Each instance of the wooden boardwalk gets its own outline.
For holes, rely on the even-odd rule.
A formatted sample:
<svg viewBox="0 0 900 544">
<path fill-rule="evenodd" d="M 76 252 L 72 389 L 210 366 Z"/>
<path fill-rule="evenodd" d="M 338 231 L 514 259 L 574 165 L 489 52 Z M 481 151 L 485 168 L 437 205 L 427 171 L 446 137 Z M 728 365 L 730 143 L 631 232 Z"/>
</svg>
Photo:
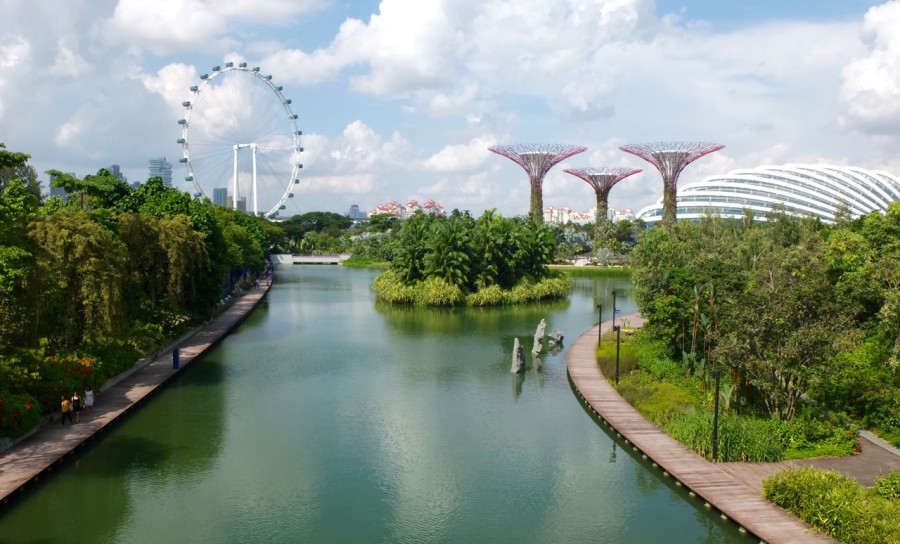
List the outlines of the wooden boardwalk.
<svg viewBox="0 0 900 544">
<path fill-rule="evenodd" d="M 57 413 L 51 421 L 26 438 L 15 444 L 0 455 L 0 503 L 5 504 L 16 492 L 24 490 L 29 483 L 38 481 L 41 476 L 52 472 L 54 466 L 104 431 L 114 422 L 151 395 L 163 384 L 224 338 L 230 331 L 243 321 L 266 295 L 270 285 L 261 285 L 259 289 L 250 291 L 242 296 L 220 315 L 177 344 L 180 355 L 179 370 L 173 369 L 172 349 L 165 351 L 97 395 L 92 412 L 81 411 L 81 423 L 60 425 Z"/>
<path fill-rule="evenodd" d="M 628 445 L 647 457 L 667 477 L 672 478 L 748 532 L 768 543 L 812 543 L 835 542 L 832 538 L 815 530 L 791 514 L 764 499 L 758 489 L 757 476 L 751 471 L 724 470 L 725 465 L 712 463 L 688 449 L 646 419 L 616 392 L 603 375 L 597 362 L 595 352 L 598 330 L 594 327 L 579 337 L 569 349 L 567 360 L 569 374 L 579 396 L 591 410 L 620 434 Z M 644 323 L 638 314 L 622 317 L 634 325 L 639 326 Z M 604 333 L 611 328 L 611 321 L 600 324 Z M 735 476 L 748 474 L 748 483 Z"/>
</svg>

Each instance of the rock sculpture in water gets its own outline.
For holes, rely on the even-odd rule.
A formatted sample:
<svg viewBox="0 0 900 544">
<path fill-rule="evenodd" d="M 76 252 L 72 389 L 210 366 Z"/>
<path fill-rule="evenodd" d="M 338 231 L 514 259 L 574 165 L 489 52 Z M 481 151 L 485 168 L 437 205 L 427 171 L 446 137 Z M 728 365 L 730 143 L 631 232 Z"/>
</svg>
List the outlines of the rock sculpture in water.
<svg viewBox="0 0 900 544">
<path fill-rule="evenodd" d="M 512 362 L 511 372 L 516 374 L 524 372 L 525 368 L 525 359 L 523 349 L 518 338 L 514 339 Z"/>
<path fill-rule="evenodd" d="M 534 337 L 534 341 L 532 351 L 533 354 L 538 354 L 541 352 L 543 345 L 543 340 L 545 335 L 546 327 L 546 323 L 545 319 L 542 319 L 539 324 L 536 330 Z"/>
<path fill-rule="evenodd" d="M 549 335 L 548 334 L 550 346 L 560 345 L 561 346 L 563 342 L 564 336 L 562 332 L 557 330 L 558 329 L 553 329 Z"/>
</svg>

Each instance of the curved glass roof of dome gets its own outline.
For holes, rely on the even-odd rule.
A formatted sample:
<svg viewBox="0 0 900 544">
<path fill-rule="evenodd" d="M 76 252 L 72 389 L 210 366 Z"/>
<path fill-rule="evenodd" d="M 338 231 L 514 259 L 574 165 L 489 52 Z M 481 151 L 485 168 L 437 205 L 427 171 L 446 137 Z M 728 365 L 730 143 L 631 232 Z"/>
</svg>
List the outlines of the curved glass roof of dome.
<svg viewBox="0 0 900 544">
<path fill-rule="evenodd" d="M 762 165 L 758 168 L 733 170 L 723 175 L 711 176 L 700 182 L 685 185 L 678 190 L 678 203 L 677 218 L 682 219 L 698 219 L 711 212 L 725 218 L 741 218 L 745 208 L 751 210 L 759 221 L 764 221 L 766 214 L 776 206 L 783 205 L 790 214 L 816 217 L 825 222 L 833 222 L 836 211 L 841 204 L 848 205 L 852 216 L 857 217 L 877 210 L 885 213 L 889 204 L 900 199 L 900 177 L 883 171 L 869 170 L 856 167 L 819 164 Z M 655 204 L 645 207 L 635 217 L 649 223 L 659 222 L 662 215 L 662 197 Z"/>
</svg>

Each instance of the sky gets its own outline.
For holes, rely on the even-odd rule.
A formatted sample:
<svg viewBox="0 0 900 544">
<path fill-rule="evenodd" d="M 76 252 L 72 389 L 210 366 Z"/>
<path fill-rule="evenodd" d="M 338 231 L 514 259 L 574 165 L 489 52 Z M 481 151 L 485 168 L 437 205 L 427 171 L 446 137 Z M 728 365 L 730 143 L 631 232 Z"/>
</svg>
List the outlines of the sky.
<svg viewBox="0 0 900 544">
<path fill-rule="evenodd" d="M 656 201 L 662 193 L 660 176 L 650 164 L 617 149 L 624 144 L 680 140 L 715 142 L 726 147 L 686 167 L 681 185 L 738 168 L 791 163 L 830 163 L 900 173 L 900 1 L 839 0 L 201 0 L 0 0 L 5 23 L 0 39 L 0 138 L 10 150 L 27 153 L 43 181 L 46 170 L 57 169 L 83 176 L 117 163 L 132 182 L 147 179 L 149 157 L 164 156 L 173 163 L 175 184 L 192 193 L 178 140 L 191 86 L 218 64 L 247 62 L 273 77 L 291 103 L 304 148 L 299 184 L 290 185 L 291 165 L 276 168 L 277 195 L 264 195 L 261 208 L 292 187 L 283 215 L 322 210 L 346 213 L 353 203 L 366 211 L 387 200 L 434 199 L 446 207 L 479 213 L 492 208 L 508 216 L 528 213 L 529 187 L 526 173 L 512 161 L 486 150 L 491 144 L 562 143 L 588 148 L 551 169 L 544 181 L 544 205 L 587 211 L 596 199 L 592 188 L 563 169 L 605 166 L 644 168 L 612 189 L 610 206 L 637 210 Z M 285 115 L 273 130 L 291 130 Z"/>
</svg>

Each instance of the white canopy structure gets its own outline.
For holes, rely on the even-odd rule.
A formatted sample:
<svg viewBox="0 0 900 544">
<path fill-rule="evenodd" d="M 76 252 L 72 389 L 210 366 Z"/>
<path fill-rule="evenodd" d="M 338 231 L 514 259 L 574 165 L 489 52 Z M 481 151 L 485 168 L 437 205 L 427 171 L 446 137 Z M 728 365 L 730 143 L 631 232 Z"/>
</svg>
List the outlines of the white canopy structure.
<svg viewBox="0 0 900 544">
<path fill-rule="evenodd" d="M 726 218 L 740 218 L 748 208 L 758 220 L 765 220 L 765 216 L 773 207 L 781 205 L 792 215 L 817 217 L 825 222 L 832 222 L 839 206 L 846 204 L 854 218 L 876 210 L 885 212 L 889 204 L 900 199 L 900 178 L 892 174 L 849 166 L 790 164 L 779 166 L 761 166 L 756 168 L 734 170 L 726 174 L 709 177 L 700 182 L 684 185 L 677 192 L 677 219 L 700 219 L 710 213 Z M 662 197 L 658 202 L 639 211 L 636 217 L 650 224 L 659 222 L 662 217 Z"/>
</svg>

